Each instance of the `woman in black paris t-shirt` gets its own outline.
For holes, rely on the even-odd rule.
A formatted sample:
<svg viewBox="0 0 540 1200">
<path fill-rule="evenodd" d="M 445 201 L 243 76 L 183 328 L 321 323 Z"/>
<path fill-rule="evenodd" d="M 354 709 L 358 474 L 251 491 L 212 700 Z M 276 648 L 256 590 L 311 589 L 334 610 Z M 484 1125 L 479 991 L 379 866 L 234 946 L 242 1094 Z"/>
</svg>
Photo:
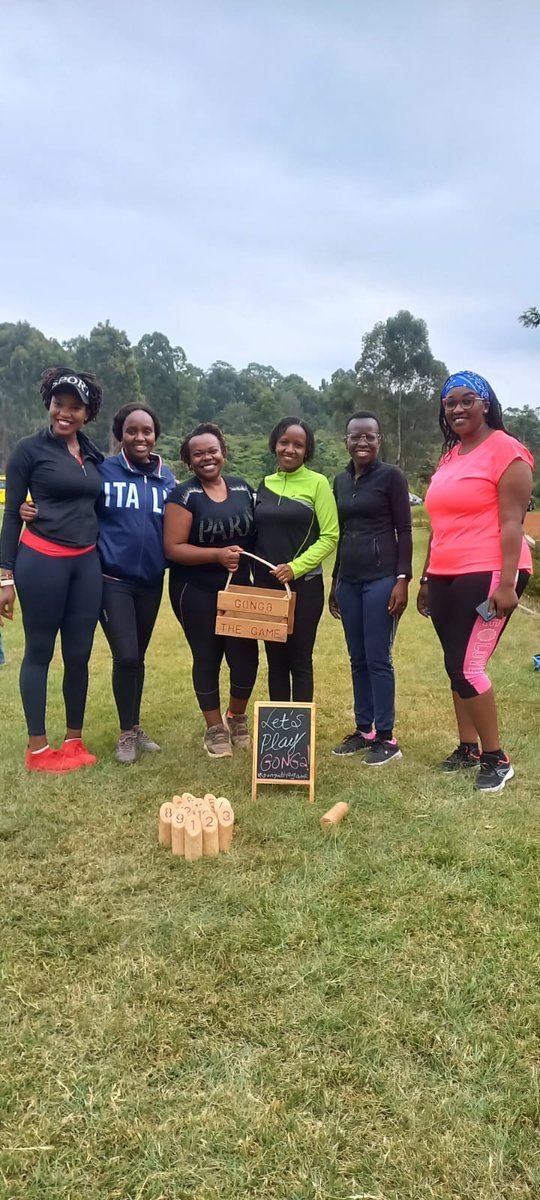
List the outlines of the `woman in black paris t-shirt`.
<svg viewBox="0 0 540 1200">
<path fill-rule="evenodd" d="M 235 582 L 249 584 L 249 560 L 241 555 L 241 549 L 251 549 L 253 538 L 253 491 L 243 478 L 221 475 L 226 459 L 226 445 L 220 429 L 215 424 L 201 423 L 182 443 L 180 458 L 194 472 L 193 477 L 170 492 L 166 506 L 164 528 L 165 552 L 170 564 L 169 590 L 172 608 L 184 631 L 192 652 L 194 689 L 207 726 L 203 744 L 210 757 L 232 756 L 232 747 L 249 748 L 250 739 L 245 712 L 256 678 L 258 666 L 258 645 L 255 640 L 224 637 L 215 634 L 217 592 L 225 586 L 229 571 L 235 572 Z M 230 669 L 230 697 L 226 715 L 222 717 L 219 690 L 219 675 L 224 654 Z"/>
</svg>

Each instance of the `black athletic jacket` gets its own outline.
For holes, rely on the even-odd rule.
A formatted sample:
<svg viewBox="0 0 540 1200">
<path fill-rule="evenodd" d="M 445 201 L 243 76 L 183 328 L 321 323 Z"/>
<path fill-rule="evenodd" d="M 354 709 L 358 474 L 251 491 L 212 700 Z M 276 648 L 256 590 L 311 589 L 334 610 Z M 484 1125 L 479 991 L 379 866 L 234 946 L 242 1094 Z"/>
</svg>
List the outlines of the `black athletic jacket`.
<svg viewBox="0 0 540 1200">
<path fill-rule="evenodd" d="M 97 467 L 104 457 L 85 434 L 79 432 L 78 437 L 83 466 L 70 453 L 66 444 L 52 435 L 51 430 L 47 428 L 34 435 L 21 439 L 15 447 L 8 461 L 6 472 L 6 497 L 4 517 L 0 540 L 0 565 L 6 569 L 13 569 L 17 552 L 22 523 L 18 509 L 30 490 L 33 502 L 38 506 L 38 514 L 30 526 L 34 535 L 66 547 L 80 549 L 96 543 L 98 532 L 95 504 L 103 485 Z"/>
<path fill-rule="evenodd" d="M 412 535 L 409 496 L 407 481 L 399 468 L 376 459 L 356 480 L 352 462 L 334 481 L 334 492 L 338 510 L 340 536 L 332 578 L 352 582 L 364 582 L 404 573 L 409 580 L 412 576 Z"/>
</svg>

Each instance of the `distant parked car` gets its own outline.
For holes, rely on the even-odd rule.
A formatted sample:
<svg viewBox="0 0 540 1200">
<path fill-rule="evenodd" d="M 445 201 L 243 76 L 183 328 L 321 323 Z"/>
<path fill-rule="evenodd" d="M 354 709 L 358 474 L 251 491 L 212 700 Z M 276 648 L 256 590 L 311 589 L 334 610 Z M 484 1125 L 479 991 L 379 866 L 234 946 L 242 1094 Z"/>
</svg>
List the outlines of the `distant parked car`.
<svg viewBox="0 0 540 1200">
<path fill-rule="evenodd" d="M 423 500 L 419 497 L 413 493 L 409 492 L 409 501 L 411 506 L 417 506 L 423 504 Z"/>
</svg>

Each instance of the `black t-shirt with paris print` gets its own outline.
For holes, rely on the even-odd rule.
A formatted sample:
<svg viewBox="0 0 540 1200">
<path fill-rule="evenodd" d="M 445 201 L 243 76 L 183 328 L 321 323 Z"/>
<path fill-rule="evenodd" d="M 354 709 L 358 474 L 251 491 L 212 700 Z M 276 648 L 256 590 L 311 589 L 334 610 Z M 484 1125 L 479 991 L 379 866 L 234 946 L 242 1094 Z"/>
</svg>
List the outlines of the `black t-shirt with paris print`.
<svg viewBox="0 0 540 1200">
<path fill-rule="evenodd" d="M 195 477 L 182 484 L 176 486 L 168 496 L 167 503 L 174 503 L 188 510 L 193 515 L 188 544 L 207 549 L 215 549 L 238 545 L 247 550 L 253 549 L 254 494 L 249 484 L 241 477 L 222 476 L 227 487 L 227 498 L 222 502 L 216 502 L 208 496 L 199 480 Z M 190 583 L 210 591 L 218 591 L 224 587 L 227 579 L 227 571 L 218 562 L 198 565 L 170 564 L 171 582 L 178 584 Z M 239 568 L 234 577 L 236 584 L 249 584 L 250 560 L 241 556 Z"/>
</svg>

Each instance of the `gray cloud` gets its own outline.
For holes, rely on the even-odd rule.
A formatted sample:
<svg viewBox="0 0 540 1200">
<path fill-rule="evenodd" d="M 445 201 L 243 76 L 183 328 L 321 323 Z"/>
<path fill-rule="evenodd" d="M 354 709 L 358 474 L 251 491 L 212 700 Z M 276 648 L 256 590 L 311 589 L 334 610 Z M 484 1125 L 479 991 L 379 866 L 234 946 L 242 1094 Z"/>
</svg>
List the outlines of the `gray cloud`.
<svg viewBox="0 0 540 1200">
<path fill-rule="evenodd" d="M 400 0 L 319 2 L 124 0 L 93 3 L 21 0 L 4 14 L 0 64 L 0 118 L 2 122 L 2 320 L 28 319 L 49 333 L 66 338 L 109 316 L 133 337 L 159 327 L 203 366 L 219 356 L 240 365 L 255 358 L 314 380 L 356 360 L 363 331 L 403 306 L 428 321 L 433 349 L 452 368 L 468 365 L 487 374 L 506 403 L 538 403 L 539 339 L 516 323 L 522 307 L 540 301 L 537 136 L 540 11 L 535 0 L 516 0 L 512 7 L 489 0 L 449 0 L 443 5 Z"/>
</svg>

